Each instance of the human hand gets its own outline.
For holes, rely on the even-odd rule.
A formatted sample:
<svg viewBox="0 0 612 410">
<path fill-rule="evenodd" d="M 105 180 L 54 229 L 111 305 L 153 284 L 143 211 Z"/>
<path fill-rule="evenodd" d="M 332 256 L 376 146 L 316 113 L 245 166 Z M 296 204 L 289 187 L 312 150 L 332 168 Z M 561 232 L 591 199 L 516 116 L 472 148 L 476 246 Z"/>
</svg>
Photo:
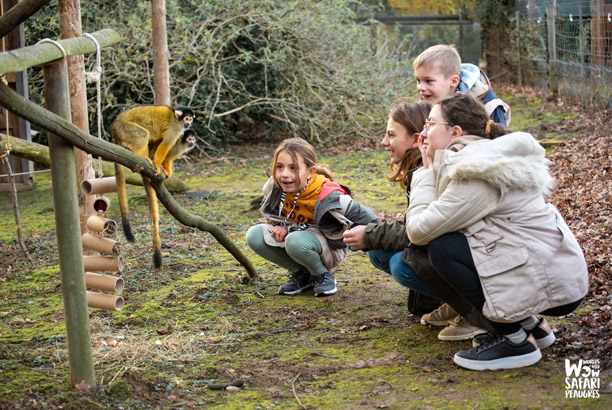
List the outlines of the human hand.
<svg viewBox="0 0 612 410">
<path fill-rule="evenodd" d="M 274 235 L 277 242 L 282 243 L 285 239 L 285 238 L 288 234 L 288 230 L 286 227 L 279 225 L 273 227 L 272 232 Z"/>
<path fill-rule="evenodd" d="M 348 230 L 343 233 L 343 239 L 346 245 L 350 247 L 351 249 L 356 250 L 362 249 L 366 247 L 364 239 L 366 226 L 364 225 L 360 225 Z"/>
<path fill-rule="evenodd" d="M 422 158 L 422 160 L 423 168 L 426 169 L 430 168 L 430 163 L 429 159 L 427 155 L 427 146 L 428 146 L 426 142 L 424 142 L 423 135 L 419 135 L 419 136 L 417 140 L 417 146 L 421 154 Z"/>
</svg>

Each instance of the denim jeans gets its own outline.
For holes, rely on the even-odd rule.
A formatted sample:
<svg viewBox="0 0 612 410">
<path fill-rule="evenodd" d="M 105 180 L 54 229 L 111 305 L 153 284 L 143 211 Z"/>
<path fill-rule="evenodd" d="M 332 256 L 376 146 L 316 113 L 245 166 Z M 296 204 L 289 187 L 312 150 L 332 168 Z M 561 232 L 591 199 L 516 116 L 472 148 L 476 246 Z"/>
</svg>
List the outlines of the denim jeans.
<svg viewBox="0 0 612 410">
<path fill-rule="evenodd" d="M 400 259 L 402 252 L 391 252 L 379 250 L 372 250 L 368 252 L 371 263 L 377 268 L 391 275 L 394 279 L 397 282 L 403 286 L 429 296 L 440 299 L 429 287 L 418 278 L 410 267 Z"/>
</svg>

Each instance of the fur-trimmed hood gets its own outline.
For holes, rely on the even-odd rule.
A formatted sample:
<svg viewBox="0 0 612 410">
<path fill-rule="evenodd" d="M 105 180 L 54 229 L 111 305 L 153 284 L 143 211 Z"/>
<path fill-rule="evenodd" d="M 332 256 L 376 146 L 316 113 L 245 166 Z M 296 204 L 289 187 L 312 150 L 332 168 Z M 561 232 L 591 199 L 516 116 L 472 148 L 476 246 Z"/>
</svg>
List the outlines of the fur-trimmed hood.
<svg viewBox="0 0 612 410">
<path fill-rule="evenodd" d="M 502 136 L 492 140 L 470 136 L 459 137 L 451 143 L 447 149 L 451 151 L 462 146 L 459 151 L 455 152 L 446 151 L 446 163 L 453 166 L 449 174 L 450 181 L 465 183 L 471 180 L 482 180 L 504 191 L 510 189 L 537 190 L 546 196 L 550 193 L 555 183 L 548 170 L 550 162 L 545 156 L 545 150 L 538 143 L 532 135 L 524 132 L 517 132 Z"/>
</svg>

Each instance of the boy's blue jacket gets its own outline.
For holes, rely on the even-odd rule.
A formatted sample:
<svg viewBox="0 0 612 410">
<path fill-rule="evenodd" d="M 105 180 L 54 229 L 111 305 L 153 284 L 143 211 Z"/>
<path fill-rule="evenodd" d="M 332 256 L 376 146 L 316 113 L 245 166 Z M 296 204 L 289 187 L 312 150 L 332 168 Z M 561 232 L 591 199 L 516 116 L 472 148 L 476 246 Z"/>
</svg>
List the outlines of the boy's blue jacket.
<svg viewBox="0 0 612 410">
<path fill-rule="evenodd" d="M 461 68 L 460 83 L 455 91 L 471 95 L 477 98 L 484 104 L 491 119 L 497 123 L 503 124 L 504 126 L 508 126 L 510 121 L 510 107 L 495 95 L 491 87 L 488 79 L 485 73 L 478 67 L 472 64 L 461 64 Z"/>
</svg>

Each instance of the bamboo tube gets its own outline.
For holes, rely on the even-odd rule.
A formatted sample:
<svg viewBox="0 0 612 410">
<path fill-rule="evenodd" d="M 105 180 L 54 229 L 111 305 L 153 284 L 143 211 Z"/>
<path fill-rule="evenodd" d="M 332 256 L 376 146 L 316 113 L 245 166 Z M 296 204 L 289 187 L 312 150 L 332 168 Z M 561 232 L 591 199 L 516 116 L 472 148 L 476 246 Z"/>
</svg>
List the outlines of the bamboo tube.
<svg viewBox="0 0 612 410">
<path fill-rule="evenodd" d="M 121 272 L 123 269 L 123 260 L 121 257 L 103 256 L 96 256 L 84 255 L 83 258 L 84 271 L 104 271 Z"/>
<path fill-rule="evenodd" d="M 86 224 L 88 229 L 92 230 L 92 231 L 108 235 L 114 235 L 116 232 L 116 222 L 112 220 L 96 215 L 93 215 L 88 218 Z"/>
<path fill-rule="evenodd" d="M 116 292 L 118 293 L 122 291 L 124 287 L 124 282 L 122 278 L 116 276 L 99 274 L 90 272 L 85 272 L 86 286 L 88 288 L 111 292 Z"/>
<path fill-rule="evenodd" d="M 120 296 L 106 294 L 94 292 L 87 291 L 87 301 L 88 307 L 95 308 L 99 308 L 107 310 L 116 311 L 122 311 L 124 304 L 124 299 Z"/>
<path fill-rule="evenodd" d="M 115 176 L 110 177 L 98 178 L 83 180 L 81 184 L 81 190 L 83 194 L 88 195 L 100 194 L 114 192 L 117 190 Z"/>
<path fill-rule="evenodd" d="M 89 233 L 82 234 L 82 242 L 83 248 L 95 251 L 105 255 L 111 255 L 117 257 L 121 254 L 121 247 L 120 243 L 114 240 L 110 239 L 97 235 L 93 235 Z"/>
<path fill-rule="evenodd" d="M 107 197 L 101 196 L 97 198 L 96 198 L 93 203 L 93 210 L 98 213 L 103 213 L 107 211 L 110 206 L 110 201 Z"/>
</svg>

